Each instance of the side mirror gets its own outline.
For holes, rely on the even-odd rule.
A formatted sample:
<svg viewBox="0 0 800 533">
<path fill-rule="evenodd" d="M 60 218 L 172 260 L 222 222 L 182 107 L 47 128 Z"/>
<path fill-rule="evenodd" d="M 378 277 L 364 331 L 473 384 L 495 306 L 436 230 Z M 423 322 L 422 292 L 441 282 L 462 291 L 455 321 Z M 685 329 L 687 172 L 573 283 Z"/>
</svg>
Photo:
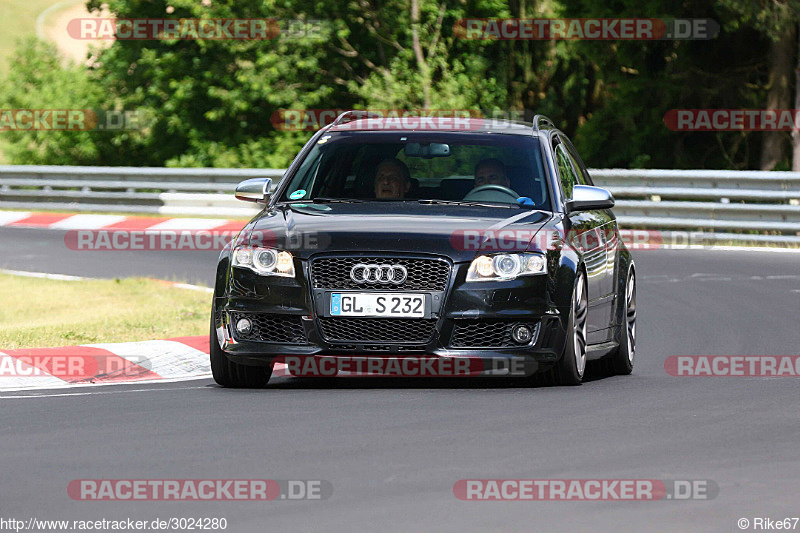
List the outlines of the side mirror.
<svg viewBox="0 0 800 533">
<path fill-rule="evenodd" d="M 615 205 L 615 201 L 611 192 L 603 188 L 584 185 L 574 185 L 573 190 L 572 199 L 566 202 L 567 213 L 579 211 L 610 209 Z"/>
<path fill-rule="evenodd" d="M 235 197 L 239 200 L 262 203 L 266 204 L 270 201 L 271 178 L 253 178 L 240 182 L 237 186 L 235 192 Z"/>
</svg>

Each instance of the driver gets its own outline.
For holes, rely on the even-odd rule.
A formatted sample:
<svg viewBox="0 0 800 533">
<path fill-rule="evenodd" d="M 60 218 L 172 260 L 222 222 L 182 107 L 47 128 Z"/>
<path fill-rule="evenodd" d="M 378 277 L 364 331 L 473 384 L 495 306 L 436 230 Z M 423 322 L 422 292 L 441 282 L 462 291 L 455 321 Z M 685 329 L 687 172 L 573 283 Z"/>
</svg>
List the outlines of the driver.
<svg viewBox="0 0 800 533">
<path fill-rule="evenodd" d="M 410 173 L 407 167 L 402 161 L 392 158 L 382 160 L 378 165 L 374 185 L 375 198 L 379 199 L 390 200 L 400 200 L 404 199 L 405 195 L 409 190 L 411 185 Z"/>
<path fill-rule="evenodd" d="M 487 158 L 479 161 L 476 165 L 474 171 L 474 188 L 480 187 L 486 185 L 499 185 L 510 189 L 510 181 L 507 176 L 505 165 L 499 159 L 493 158 Z"/>
</svg>

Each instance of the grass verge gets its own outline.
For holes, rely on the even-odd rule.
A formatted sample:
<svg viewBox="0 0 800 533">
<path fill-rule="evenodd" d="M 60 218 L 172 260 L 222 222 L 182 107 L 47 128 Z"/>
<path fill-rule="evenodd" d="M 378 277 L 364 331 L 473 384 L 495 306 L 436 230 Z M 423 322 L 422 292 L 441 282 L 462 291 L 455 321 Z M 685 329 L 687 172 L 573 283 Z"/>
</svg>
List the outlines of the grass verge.
<svg viewBox="0 0 800 533">
<path fill-rule="evenodd" d="M 104 342 L 125 342 L 208 334 L 211 294 L 177 288 L 156 281 L 139 278 L 104 280 L 61 281 L 0 274 L 0 292 L 3 296 L 3 304 L 0 308 L 0 349 L 53 347 Z"/>
</svg>

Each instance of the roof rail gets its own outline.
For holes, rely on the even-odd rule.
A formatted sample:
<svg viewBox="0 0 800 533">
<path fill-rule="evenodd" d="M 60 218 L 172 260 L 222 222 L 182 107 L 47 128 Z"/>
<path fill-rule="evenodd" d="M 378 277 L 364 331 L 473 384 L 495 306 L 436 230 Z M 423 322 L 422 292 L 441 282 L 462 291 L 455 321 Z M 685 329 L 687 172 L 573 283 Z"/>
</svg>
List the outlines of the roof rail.
<svg viewBox="0 0 800 533">
<path fill-rule="evenodd" d="M 532 122 L 534 126 L 537 130 L 545 128 L 551 129 L 555 129 L 555 125 L 550 119 L 543 115 L 535 115 Z"/>
<path fill-rule="evenodd" d="M 349 110 L 340 114 L 331 125 L 332 128 L 340 124 L 343 124 L 350 121 L 365 118 L 383 118 L 379 114 L 365 110 Z"/>
</svg>

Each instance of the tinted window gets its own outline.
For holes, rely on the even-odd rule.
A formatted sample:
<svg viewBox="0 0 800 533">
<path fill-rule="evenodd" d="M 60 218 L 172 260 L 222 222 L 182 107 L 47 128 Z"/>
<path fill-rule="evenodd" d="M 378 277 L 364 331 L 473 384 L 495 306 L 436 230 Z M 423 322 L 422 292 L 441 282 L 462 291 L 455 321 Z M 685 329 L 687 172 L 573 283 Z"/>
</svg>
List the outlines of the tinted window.
<svg viewBox="0 0 800 533">
<path fill-rule="evenodd" d="M 503 203 L 516 203 L 517 197 L 529 197 L 538 208 L 550 210 L 545 174 L 537 139 L 518 135 L 433 133 L 370 133 L 335 133 L 323 135 L 308 154 L 281 197 L 285 201 L 311 199 L 318 197 L 355 198 L 365 201 L 434 199 L 461 200 L 476 187 L 476 174 L 479 179 L 478 184 L 498 185 L 511 191 Z"/>
<path fill-rule="evenodd" d="M 567 153 L 574 168 L 576 170 L 579 183 L 583 185 L 593 185 L 591 179 L 582 162 L 582 161 L 574 147 L 569 141 L 561 143 L 566 147 Z"/>
<path fill-rule="evenodd" d="M 574 185 L 579 184 L 578 175 L 567 151 L 564 143 L 560 142 L 555 146 L 554 153 L 554 157 L 559 174 L 565 199 L 571 199 Z"/>
</svg>

